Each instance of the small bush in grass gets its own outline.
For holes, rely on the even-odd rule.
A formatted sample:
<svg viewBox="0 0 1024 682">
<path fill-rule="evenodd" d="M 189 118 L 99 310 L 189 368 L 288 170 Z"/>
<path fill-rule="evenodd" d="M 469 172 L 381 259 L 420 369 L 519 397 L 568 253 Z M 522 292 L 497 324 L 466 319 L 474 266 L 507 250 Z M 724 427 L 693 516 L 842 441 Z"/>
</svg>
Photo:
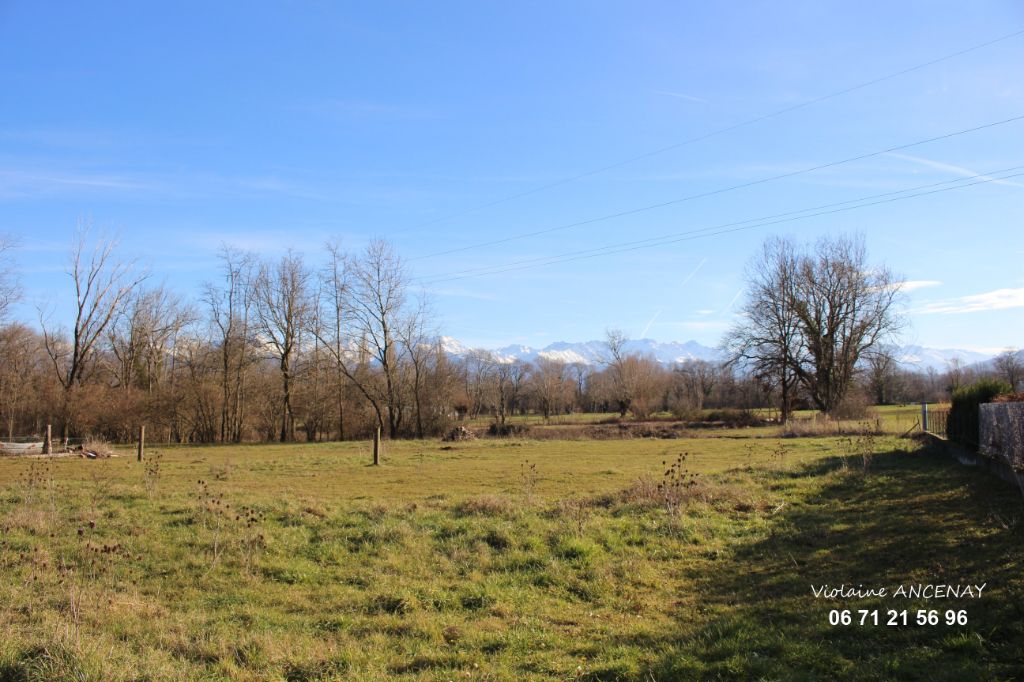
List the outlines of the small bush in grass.
<svg viewBox="0 0 1024 682">
<path fill-rule="evenodd" d="M 311 661 L 295 662 L 287 664 L 284 671 L 284 679 L 288 682 L 301 682 L 337 679 L 348 672 L 350 665 L 345 657 L 330 659 L 320 659 Z"/>
<path fill-rule="evenodd" d="M 704 415 L 700 421 L 709 422 L 718 422 L 732 428 L 761 426 L 765 424 L 764 420 L 750 410 L 729 408 L 709 411 Z"/>
<path fill-rule="evenodd" d="M 495 550 L 500 551 L 505 550 L 511 546 L 512 541 L 507 534 L 497 529 L 489 529 L 482 538 L 485 544 Z"/>
<path fill-rule="evenodd" d="M 412 599 L 404 595 L 396 594 L 379 594 L 368 599 L 365 609 L 369 614 L 384 614 L 403 615 L 411 611 L 415 607 Z"/>
<path fill-rule="evenodd" d="M 591 515 L 591 509 L 585 501 L 575 497 L 560 500 L 557 508 L 557 512 L 570 526 L 573 532 L 578 536 L 582 536 L 585 526 Z"/>
<path fill-rule="evenodd" d="M 459 598 L 459 602 L 462 608 L 466 610 L 479 610 L 487 608 L 496 603 L 496 599 L 482 587 L 475 587 L 462 593 Z"/>
<path fill-rule="evenodd" d="M 25 653 L 14 668 L 6 670 L 0 669 L 0 673 L 4 673 L 3 679 L 22 680 L 26 682 L 47 682 L 55 680 L 84 680 L 90 677 L 81 658 L 72 647 L 61 643 L 47 647 L 40 646 Z"/>
<path fill-rule="evenodd" d="M 525 437 L 530 431 L 530 426 L 523 424 L 516 424 L 492 422 L 489 426 L 487 432 L 489 436 L 504 437 Z"/>
<path fill-rule="evenodd" d="M 493 495 L 483 495 L 467 499 L 455 505 L 454 511 L 461 516 L 475 515 L 488 516 L 504 516 L 512 514 L 514 510 L 514 506 L 509 498 Z"/>
<path fill-rule="evenodd" d="M 533 495 L 539 481 L 539 476 L 536 463 L 525 459 L 521 465 L 521 474 L 520 476 L 525 503 L 530 506 L 533 501 Z"/>
<path fill-rule="evenodd" d="M 95 438 L 88 438 L 81 446 L 82 453 L 93 453 L 96 457 L 103 458 L 108 458 L 112 456 L 114 452 L 109 443 L 101 439 Z"/>
<path fill-rule="evenodd" d="M 162 454 L 158 452 L 152 452 L 148 458 L 144 461 L 144 486 L 150 498 L 156 493 L 160 478 L 161 470 Z"/>
<path fill-rule="evenodd" d="M 555 555 L 566 560 L 587 563 L 596 555 L 599 550 L 598 546 L 588 539 L 576 537 L 571 537 L 567 538 L 563 538 L 557 542 L 554 548 Z"/>
<path fill-rule="evenodd" d="M 952 403 L 947 422 L 947 437 L 973 450 L 978 450 L 980 435 L 979 409 L 981 404 L 988 403 L 1001 394 L 1010 393 L 1012 389 L 1006 382 L 989 379 L 984 379 L 968 386 L 960 387 L 953 392 Z"/>
</svg>

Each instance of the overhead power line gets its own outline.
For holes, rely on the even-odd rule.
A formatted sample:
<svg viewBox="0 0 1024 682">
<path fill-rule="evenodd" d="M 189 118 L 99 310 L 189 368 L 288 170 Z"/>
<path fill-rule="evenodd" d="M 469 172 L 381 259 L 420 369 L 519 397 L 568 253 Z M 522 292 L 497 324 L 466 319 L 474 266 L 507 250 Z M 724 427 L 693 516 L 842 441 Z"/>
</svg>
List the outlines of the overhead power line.
<svg viewBox="0 0 1024 682">
<path fill-rule="evenodd" d="M 1024 114 L 1013 117 L 925 139 L 835 161 L 829 162 L 708 191 L 692 194 L 666 201 L 542 229 L 517 234 L 476 244 L 439 251 L 408 259 L 415 260 L 457 253 L 478 248 L 497 245 L 532 237 L 637 214 L 694 200 L 704 198 L 797 176 L 931 143 L 1015 122 L 1024 119 Z"/>
<path fill-rule="evenodd" d="M 874 195 L 766 216 L 700 228 L 646 239 L 623 242 L 585 250 L 569 252 L 555 255 L 418 278 L 426 285 L 528 269 L 655 247 L 705 237 L 710 237 L 745 230 L 801 220 L 961 189 L 973 186 L 1003 181 L 1023 176 L 1024 164 L 996 171 Z"/>
<path fill-rule="evenodd" d="M 860 90 L 997 44 L 1024 35 L 1024 29 L 1022 29 L 924 62 L 783 108 L 685 139 L 678 142 L 599 167 L 483 203 L 421 223 L 403 232 L 432 226 L 455 218 L 554 188 L 656 156 L 720 135 Z M 440 254 L 429 254 L 421 258 Z"/>
</svg>

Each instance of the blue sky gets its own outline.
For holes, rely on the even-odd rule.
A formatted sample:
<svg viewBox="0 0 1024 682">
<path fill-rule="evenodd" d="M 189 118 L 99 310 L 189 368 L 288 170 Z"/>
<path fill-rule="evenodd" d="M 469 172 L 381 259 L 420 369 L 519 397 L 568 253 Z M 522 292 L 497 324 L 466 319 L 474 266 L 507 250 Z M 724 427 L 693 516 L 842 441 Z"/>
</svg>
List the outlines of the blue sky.
<svg viewBox="0 0 1024 682">
<path fill-rule="evenodd" d="M 598 338 L 611 326 L 635 336 L 715 344 L 732 319 L 745 265 L 767 235 L 782 234 L 801 240 L 854 231 L 864 233 L 871 256 L 908 280 L 906 343 L 987 350 L 1024 344 L 1024 176 L 797 221 L 490 275 L 450 279 L 456 273 L 684 232 L 1024 166 L 1024 120 L 889 153 L 615 218 L 480 247 L 487 243 L 756 181 L 1024 115 L 1024 35 L 771 118 L 543 190 L 533 190 L 936 59 L 1024 29 L 1024 5 L 1018 2 L 484 3 L 59 3 L 6 1 L 0 7 L 0 231 L 22 236 L 16 256 L 28 296 L 16 314 L 30 322 L 39 302 L 52 301 L 58 316 L 67 312 L 66 254 L 78 222 L 121 234 L 121 252 L 149 263 L 154 278 L 192 296 L 215 274 L 217 246 L 224 241 L 274 257 L 291 246 L 318 264 L 326 239 L 337 237 L 354 250 L 376 236 L 391 238 L 433 300 L 444 332 L 469 344 L 491 346 Z"/>
</svg>

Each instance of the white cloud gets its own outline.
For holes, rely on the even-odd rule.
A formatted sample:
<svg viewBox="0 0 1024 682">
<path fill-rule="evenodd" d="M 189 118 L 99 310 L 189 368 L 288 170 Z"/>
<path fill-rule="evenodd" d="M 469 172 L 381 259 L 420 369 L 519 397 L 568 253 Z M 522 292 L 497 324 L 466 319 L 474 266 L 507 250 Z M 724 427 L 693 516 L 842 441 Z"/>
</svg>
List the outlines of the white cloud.
<svg viewBox="0 0 1024 682">
<path fill-rule="evenodd" d="M 728 327 L 728 323 L 724 321 L 685 321 L 672 324 L 677 328 L 698 331 L 724 329 Z"/>
<path fill-rule="evenodd" d="M 920 314 L 955 314 L 999 310 L 1024 307 L 1024 288 L 1004 288 L 978 294 L 969 295 L 928 304 L 913 312 Z"/>
<path fill-rule="evenodd" d="M 1009 348 L 1002 346 L 978 346 L 967 344 L 959 344 L 958 347 L 963 350 L 991 356 L 995 356 L 1009 349 Z"/>
<path fill-rule="evenodd" d="M 150 185 L 132 179 L 114 175 L 40 170 L 28 170 L 16 168 L 0 168 L 0 196 L 7 198 L 20 198 L 43 194 L 52 194 L 69 189 L 92 190 L 133 190 L 152 189 Z"/>
<path fill-rule="evenodd" d="M 387 120 L 417 120 L 437 118 L 439 114 L 432 110 L 419 107 L 380 101 L 360 99 L 329 99 L 307 104 L 299 109 L 321 115 L 342 120 L 360 119 Z"/>
<path fill-rule="evenodd" d="M 938 286 L 942 284 L 942 281 L 932 280 L 909 280 L 901 283 L 901 291 L 906 292 L 914 291 L 919 289 Z"/>
<path fill-rule="evenodd" d="M 995 180 L 990 176 L 984 175 L 975 170 L 929 159 L 901 153 L 894 152 L 890 152 L 885 155 L 932 168 L 948 172 L 965 177 L 977 177 L 981 180 L 987 180 L 997 184 L 1023 188 L 1024 184 L 1008 180 Z"/>
<path fill-rule="evenodd" d="M 427 292 L 434 295 L 443 297 L 462 298 L 486 301 L 501 301 L 505 299 L 478 291 L 460 288 L 426 288 Z"/>
<path fill-rule="evenodd" d="M 708 100 L 695 96 L 672 91 L 660 90 L 656 90 L 652 93 L 694 102 L 707 104 Z"/>
</svg>

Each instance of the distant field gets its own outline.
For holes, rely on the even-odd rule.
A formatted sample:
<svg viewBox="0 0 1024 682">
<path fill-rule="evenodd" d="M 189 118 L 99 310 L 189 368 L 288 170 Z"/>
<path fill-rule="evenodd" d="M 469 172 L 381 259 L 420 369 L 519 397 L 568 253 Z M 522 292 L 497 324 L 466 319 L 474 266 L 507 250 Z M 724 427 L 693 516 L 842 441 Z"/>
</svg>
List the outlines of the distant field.
<svg viewBox="0 0 1024 682">
<path fill-rule="evenodd" d="M 811 410 L 797 410 L 792 419 L 799 425 L 814 424 L 821 432 L 838 432 L 859 428 L 866 423 L 880 426 L 882 430 L 899 434 L 905 433 L 919 423 L 921 411 L 920 405 L 870 407 L 868 416 L 862 419 L 836 421 L 824 418 L 819 412 Z M 525 426 L 543 433 L 545 428 L 594 425 L 604 422 L 614 422 L 619 419 L 618 413 L 574 413 L 565 415 L 554 415 L 548 419 L 536 414 L 522 415 L 511 415 L 506 418 L 506 423 Z M 464 421 L 464 426 L 484 433 L 494 420 L 492 416 L 488 415 Z M 776 425 L 743 430 L 743 434 L 771 436 L 781 434 L 782 428 Z M 778 410 L 756 409 L 752 413 L 764 419 L 778 419 Z M 670 422 L 675 420 L 670 413 L 657 413 L 650 418 L 654 420 Z M 705 409 L 703 415 L 709 415 L 717 410 Z M 932 404 L 931 408 L 943 407 Z M 624 422 L 631 422 L 627 417 Z"/>
<path fill-rule="evenodd" d="M 402 680 L 1013 679 L 1024 675 L 1019 652 L 1024 649 L 1024 508 L 1015 489 L 891 434 L 774 439 L 760 428 L 742 436 L 594 441 L 481 440 L 450 444 L 431 441 L 387 443 L 384 467 L 373 468 L 367 443 L 151 448 L 148 466 L 129 456 L 109 460 L 0 458 L 0 680 Z M 968 625 L 887 628 L 828 625 L 829 603 L 811 598 L 811 583 L 988 582 L 983 600 L 940 603 L 968 611 Z M 684 452 L 686 473 L 665 479 L 666 466 Z M 894 603 L 868 599 L 839 607 L 892 609 Z M 907 415 L 895 408 L 880 415 L 898 431 Z M 899 601 L 899 609 L 936 608 L 937 602 Z M 670 496 L 656 486 L 676 481 Z"/>
</svg>

